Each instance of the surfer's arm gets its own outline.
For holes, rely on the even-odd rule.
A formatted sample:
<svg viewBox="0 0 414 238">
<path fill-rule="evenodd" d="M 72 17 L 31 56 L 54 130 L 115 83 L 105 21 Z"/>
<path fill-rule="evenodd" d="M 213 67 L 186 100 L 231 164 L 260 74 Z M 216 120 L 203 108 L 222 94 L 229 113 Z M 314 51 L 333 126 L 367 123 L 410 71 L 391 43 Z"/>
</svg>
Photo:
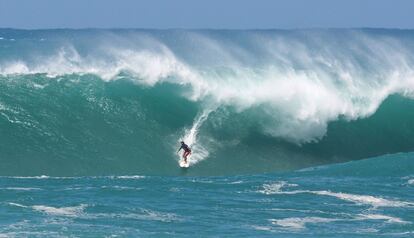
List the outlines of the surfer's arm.
<svg viewBox="0 0 414 238">
<path fill-rule="evenodd" d="M 179 152 L 182 148 L 183 147 L 180 147 L 177 152 Z"/>
</svg>

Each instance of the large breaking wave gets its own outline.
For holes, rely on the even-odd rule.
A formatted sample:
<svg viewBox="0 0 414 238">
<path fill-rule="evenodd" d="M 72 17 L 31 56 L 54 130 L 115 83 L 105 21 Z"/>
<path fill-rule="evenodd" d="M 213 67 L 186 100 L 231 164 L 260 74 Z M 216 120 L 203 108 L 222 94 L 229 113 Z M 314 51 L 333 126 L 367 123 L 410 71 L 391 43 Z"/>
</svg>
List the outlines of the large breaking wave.
<svg viewBox="0 0 414 238">
<path fill-rule="evenodd" d="M 298 168 L 319 164 L 364 158 L 389 153 L 412 151 L 414 147 L 413 132 L 414 58 L 414 32 L 390 30 L 217 31 L 89 30 L 52 30 L 34 31 L 0 30 L 0 148 L 2 155 L 0 173 L 10 175 L 81 175 L 138 173 L 155 174 L 176 174 L 177 142 L 184 137 L 194 148 L 194 162 L 199 163 L 190 170 L 192 174 L 248 173 Z"/>
</svg>

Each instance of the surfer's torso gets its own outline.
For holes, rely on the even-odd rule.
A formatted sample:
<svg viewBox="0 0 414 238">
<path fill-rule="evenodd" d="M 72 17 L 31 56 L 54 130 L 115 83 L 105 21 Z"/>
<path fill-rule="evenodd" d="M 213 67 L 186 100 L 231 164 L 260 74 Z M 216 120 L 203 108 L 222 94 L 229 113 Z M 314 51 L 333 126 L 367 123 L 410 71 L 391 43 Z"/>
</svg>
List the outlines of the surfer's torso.
<svg viewBox="0 0 414 238">
<path fill-rule="evenodd" d="M 184 144 L 181 145 L 181 149 L 182 149 L 186 152 L 191 152 L 191 150 L 188 145 Z"/>
</svg>

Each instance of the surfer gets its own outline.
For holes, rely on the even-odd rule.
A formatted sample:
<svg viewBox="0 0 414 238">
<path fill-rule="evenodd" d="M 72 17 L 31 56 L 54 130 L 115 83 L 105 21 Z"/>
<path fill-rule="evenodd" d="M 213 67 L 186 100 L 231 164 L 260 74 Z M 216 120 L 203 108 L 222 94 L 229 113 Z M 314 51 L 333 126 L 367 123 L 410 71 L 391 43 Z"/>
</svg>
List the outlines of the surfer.
<svg viewBox="0 0 414 238">
<path fill-rule="evenodd" d="M 188 145 L 183 142 L 185 141 L 181 141 L 181 146 L 177 152 L 179 152 L 182 148 L 184 151 L 184 152 L 182 157 L 184 158 L 184 162 L 187 163 L 187 157 L 191 154 L 191 150 Z"/>
</svg>

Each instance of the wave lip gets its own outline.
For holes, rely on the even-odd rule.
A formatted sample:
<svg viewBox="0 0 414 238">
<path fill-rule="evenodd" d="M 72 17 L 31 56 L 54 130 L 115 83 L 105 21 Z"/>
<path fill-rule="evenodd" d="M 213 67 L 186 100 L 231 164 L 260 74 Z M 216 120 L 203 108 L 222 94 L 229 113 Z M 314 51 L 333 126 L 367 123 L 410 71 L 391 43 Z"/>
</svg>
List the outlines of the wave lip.
<svg viewBox="0 0 414 238">
<path fill-rule="evenodd" d="M 400 94 L 404 96 L 413 96 L 414 86 L 412 79 L 414 75 L 412 54 L 414 49 L 409 47 L 414 39 L 400 39 L 398 35 L 390 33 L 383 35 L 361 30 L 344 30 L 337 37 L 338 31 L 321 31 L 263 32 L 235 31 L 233 35 L 210 34 L 202 31 L 165 32 L 172 40 L 167 40 L 153 32 L 136 32 L 130 41 L 131 36 L 120 33 L 114 37 L 109 37 L 110 34 L 96 35 L 97 41 L 81 44 L 86 40 L 81 37 L 67 40 L 60 44 L 52 51 L 31 59 L 22 58 L 14 59 L 5 59 L 0 65 L 0 74 L 7 75 L 45 74 L 51 77 L 75 74 L 79 75 L 94 74 L 107 81 L 125 78 L 125 74 L 138 84 L 151 87 L 165 82 L 188 88 L 183 96 L 190 100 L 203 102 L 210 101 L 222 106 L 234 107 L 240 112 L 260 107 L 264 118 L 260 126 L 263 133 L 300 144 L 319 140 L 326 134 L 328 123 L 336 120 L 341 117 L 351 120 L 368 117 L 376 111 L 383 100 L 393 94 Z M 24 47 L 16 50 L 32 52 L 38 50 Z"/>
</svg>

